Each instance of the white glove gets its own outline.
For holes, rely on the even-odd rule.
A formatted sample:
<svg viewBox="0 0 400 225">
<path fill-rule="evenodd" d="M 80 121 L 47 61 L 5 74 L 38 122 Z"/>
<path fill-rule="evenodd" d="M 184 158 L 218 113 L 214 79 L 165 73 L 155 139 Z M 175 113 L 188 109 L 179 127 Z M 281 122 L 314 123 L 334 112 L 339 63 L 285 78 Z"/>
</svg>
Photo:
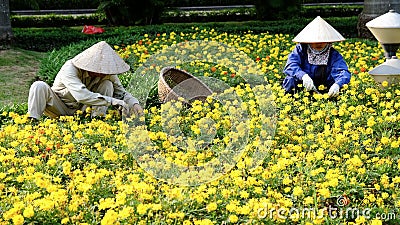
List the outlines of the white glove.
<svg viewBox="0 0 400 225">
<path fill-rule="evenodd" d="M 339 95 L 339 92 L 340 88 L 338 84 L 334 83 L 330 88 L 328 93 L 329 97 L 334 97 Z"/>
<path fill-rule="evenodd" d="M 310 75 L 307 74 L 303 75 L 302 79 L 303 81 L 303 86 L 309 91 L 315 89 L 316 89 L 314 85 L 313 80 L 308 76 Z"/>
<path fill-rule="evenodd" d="M 116 106 L 121 110 L 123 115 L 129 115 L 129 109 L 127 104 L 122 100 L 117 99 L 113 98 L 112 97 L 111 104 L 111 105 Z"/>
<path fill-rule="evenodd" d="M 142 107 L 138 104 L 137 103 L 133 105 L 130 109 L 131 114 L 133 113 L 137 116 L 141 116 L 143 115 L 143 111 Z"/>
</svg>

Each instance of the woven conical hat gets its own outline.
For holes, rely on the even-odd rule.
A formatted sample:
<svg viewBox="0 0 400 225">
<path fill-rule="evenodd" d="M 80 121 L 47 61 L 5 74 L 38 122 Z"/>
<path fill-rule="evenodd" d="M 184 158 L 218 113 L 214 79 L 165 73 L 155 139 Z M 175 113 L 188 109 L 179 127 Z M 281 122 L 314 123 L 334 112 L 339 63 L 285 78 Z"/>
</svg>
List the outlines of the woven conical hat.
<svg viewBox="0 0 400 225">
<path fill-rule="evenodd" d="M 346 39 L 329 24 L 319 16 L 317 16 L 314 20 L 307 25 L 293 40 L 294 42 L 305 43 L 312 43 L 329 42 L 333 42 L 342 41 Z"/>
<path fill-rule="evenodd" d="M 72 59 L 72 63 L 77 67 L 84 70 L 104 74 L 118 74 L 123 73 L 129 70 L 129 66 L 104 40 L 98 43 L 85 50 L 76 56 Z"/>
</svg>

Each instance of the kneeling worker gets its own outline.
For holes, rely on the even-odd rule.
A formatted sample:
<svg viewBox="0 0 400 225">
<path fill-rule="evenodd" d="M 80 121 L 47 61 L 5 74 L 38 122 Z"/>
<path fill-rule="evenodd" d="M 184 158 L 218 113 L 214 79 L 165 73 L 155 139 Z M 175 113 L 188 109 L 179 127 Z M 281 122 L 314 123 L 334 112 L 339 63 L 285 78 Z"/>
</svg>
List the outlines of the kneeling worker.
<svg viewBox="0 0 400 225">
<path fill-rule="evenodd" d="M 125 90 L 117 76 L 117 75 L 128 71 L 130 67 L 124 61 L 106 42 L 101 41 L 80 53 L 70 60 L 66 61 L 58 73 L 55 79 L 52 87 L 42 81 L 37 81 L 32 84 L 30 88 L 28 100 L 28 113 L 31 118 L 38 119 L 44 114 L 52 118 L 64 115 L 72 115 L 78 110 L 82 110 L 88 106 L 92 107 L 91 117 L 105 116 L 109 105 L 120 107 L 125 115 L 129 116 L 133 114 L 141 115 L 143 110 L 137 99 Z"/>
<path fill-rule="evenodd" d="M 283 87 L 287 93 L 291 93 L 292 94 L 299 90 L 298 85 L 301 84 L 309 91 L 313 90 L 319 92 L 318 87 L 323 84 L 327 89 L 328 95 L 331 97 L 337 96 L 343 85 L 350 82 L 351 75 L 348 70 L 348 66 L 340 53 L 332 47 L 332 42 L 342 41 L 345 40 L 342 35 L 338 32 L 324 20 L 318 16 L 303 29 L 293 40 L 293 41 L 298 43 L 293 51 L 289 55 L 283 72 L 287 75 L 283 82 Z"/>
</svg>

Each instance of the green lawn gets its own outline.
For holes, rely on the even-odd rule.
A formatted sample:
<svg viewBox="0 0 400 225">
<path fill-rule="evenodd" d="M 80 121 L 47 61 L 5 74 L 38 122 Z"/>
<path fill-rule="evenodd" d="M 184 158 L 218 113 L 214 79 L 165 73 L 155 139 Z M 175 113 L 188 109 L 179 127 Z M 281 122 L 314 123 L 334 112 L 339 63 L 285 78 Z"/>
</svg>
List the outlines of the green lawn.
<svg viewBox="0 0 400 225">
<path fill-rule="evenodd" d="M 45 57 L 46 53 L 36 52 L 13 48 L 9 50 L 0 50 L 0 107 L 7 105 L 18 103 L 23 103 L 27 101 L 28 94 L 30 85 L 34 80 L 40 64 L 41 59 Z"/>
</svg>

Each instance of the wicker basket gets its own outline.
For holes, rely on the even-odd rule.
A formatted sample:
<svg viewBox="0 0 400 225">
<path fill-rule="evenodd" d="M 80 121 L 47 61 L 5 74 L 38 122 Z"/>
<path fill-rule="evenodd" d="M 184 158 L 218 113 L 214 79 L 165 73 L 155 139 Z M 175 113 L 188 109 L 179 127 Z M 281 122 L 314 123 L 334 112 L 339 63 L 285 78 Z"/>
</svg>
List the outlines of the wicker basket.
<svg viewBox="0 0 400 225">
<path fill-rule="evenodd" d="M 158 92 L 160 101 L 164 103 L 171 100 L 178 100 L 179 97 L 183 98 L 185 103 L 190 104 L 191 101 L 198 100 L 204 101 L 207 97 L 213 93 L 210 88 L 197 78 L 190 74 L 182 70 L 171 67 L 164 67 L 160 72 L 158 84 Z"/>
</svg>

